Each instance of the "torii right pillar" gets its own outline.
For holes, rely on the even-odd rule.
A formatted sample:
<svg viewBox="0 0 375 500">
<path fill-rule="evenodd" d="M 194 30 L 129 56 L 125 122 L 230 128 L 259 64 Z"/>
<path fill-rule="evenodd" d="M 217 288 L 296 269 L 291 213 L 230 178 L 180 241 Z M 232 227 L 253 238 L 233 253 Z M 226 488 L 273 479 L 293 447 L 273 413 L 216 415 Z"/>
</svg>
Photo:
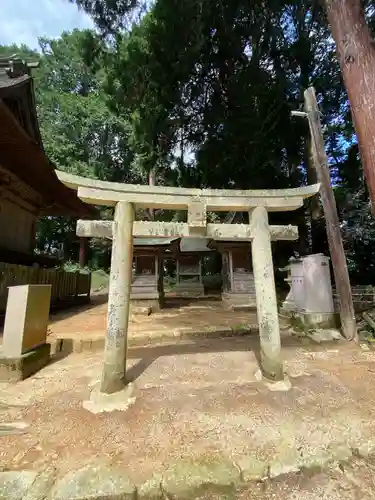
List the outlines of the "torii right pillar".
<svg viewBox="0 0 375 500">
<path fill-rule="evenodd" d="M 281 354 L 281 345 L 278 312 L 271 245 L 271 238 L 268 220 L 268 213 L 265 207 L 261 206 L 255 208 L 249 213 L 253 239 L 252 240 L 252 253 L 253 267 L 256 295 L 257 313 L 259 326 L 261 370 L 265 378 L 275 381 L 283 380 L 284 376 Z"/>
</svg>

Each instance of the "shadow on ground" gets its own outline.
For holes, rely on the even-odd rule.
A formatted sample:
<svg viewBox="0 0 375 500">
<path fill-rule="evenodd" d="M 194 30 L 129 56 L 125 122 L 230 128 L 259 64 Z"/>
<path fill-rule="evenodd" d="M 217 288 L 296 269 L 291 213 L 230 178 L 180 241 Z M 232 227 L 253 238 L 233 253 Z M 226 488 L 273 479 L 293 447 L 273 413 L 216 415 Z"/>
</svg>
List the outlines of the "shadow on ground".
<svg viewBox="0 0 375 500">
<path fill-rule="evenodd" d="M 128 358 L 139 360 L 127 372 L 127 377 L 128 381 L 134 381 L 138 378 L 159 358 L 167 356 L 182 356 L 190 354 L 205 353 L 224 353 L 230 351 L 253 353 L 259 366 L 260 366 L 260 344 L 258 335 L 254 334 L 240 337 L 243 341 L 237 343 L 238 338 L 220 339 L 214 343 L 208 339 L 200 339 L 185 343 L 181 342 L 174 344 L 139 347 L 135 347 L 128 350 Z M 325 342 L 324 345 L 317 343 L 307 337 L 290 336 L 282 338 L 282 349 L 294 349 L 303 347 L 307 348 L 311 351 L 321 351 L 331 346 L 337 346 L 337 341 L 329 342 Z"/>
</svg>

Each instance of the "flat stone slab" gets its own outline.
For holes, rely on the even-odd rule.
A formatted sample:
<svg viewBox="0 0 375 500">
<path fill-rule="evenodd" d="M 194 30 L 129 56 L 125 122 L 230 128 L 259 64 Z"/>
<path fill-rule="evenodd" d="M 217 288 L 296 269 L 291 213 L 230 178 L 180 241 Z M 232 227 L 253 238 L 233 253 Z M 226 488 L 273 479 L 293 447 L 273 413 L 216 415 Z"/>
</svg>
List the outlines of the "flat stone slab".
<svg viewBox="0 0 375 500">
<path fill-rule="evenodd" d="M 38 475 L 38 473 L 34 471 L 6 471 L 4 472 L 0 472 L 0 500 L 23 500 L 28 492 L 31 488 Z"/>
<path fill-rule="evenodd" d="M 211 457 L 203 458 L 196 460 L 180 460 L 163 474 L 161 482 L 161 487 L 163 491 L 175 498 L 184 498 L 189 499 L 193 496 L 198 496 L 201 492 L 224 490 L 224 487 L 229 488 L 233 488 L 240 483 L 240 470 L 231 461 L 219 456 L 216 460 Z"/>
<path fill-rule="evenodd" d="M 220 485 L 203 487 L 193 487 L 190 491 L 189 500 L 322 500 L 351 500 L 355 499 L 372 500 L 375 496 L 375 487 L 373 479 L 375 474 L 375 461 L 373 457 L 366 458 L 354 457 L 349 460 L 345 460 L 338 465 L 333 463 L 325 468 L 286 474 L 276 480 L 266 478 L 262 481 L 248 481 L 244 479 L 237 487 Z M 129 498 L 143 500 L 160 500 L 166 498 L 176 499 L 184 497 L 185 488 L 172 488 L 177 494 L 173 496 L 162 489 L 159 477 L 155 477 L 137 488 L 136 493 L 132 492 L 129 497 L 129 492 L 132 487 L 131 480 L 128 488 L 123 476 L 127 473 L 104 464 L 88 466 L 67 474 L 58 480 L 55 486 L 41 489 L 35 488 L 36 483 L 44 474 L 40 474 L 22 500 L 54 500 L 51 494 L 59 493 L 66 495 L 61 498 L 77 498 L 69 495 L 77 493 L 77 476 L 81 475 L 79 490 L 85 500 L 123 500 Z M 102 484 L 108 482 L 111 493 L 103 495 L 101 485 L 94 492 L 95 484 L 89 477 L 96 473 L 98 468 L 102 469 L 100 478 Z M 21 497 L 17 496 L 9 496 L 6 500 L 13 500 Z M 25 471 L 19 471 L 18 475 L 23 475 Z M 0 489 L 2 484 L 0 472 Z M 74 482 L 73 489 L 69 483 Z M 86 468 L 87 472 L 81 473 Z M 120 473 L 120 481 L 117 480 Z"/>
<path fill-rule="evenodd" d="M 135 487 L 127 477 L 125 471 L 104 465 L 99 465 L 95 466 L 87 466 L 83 468 L 69 473 L 55 484 L 50 495 L 51 500 L 81 500 L 98 499 L 121 500 L 134 499 L 135 491 Z"/>
</svg>

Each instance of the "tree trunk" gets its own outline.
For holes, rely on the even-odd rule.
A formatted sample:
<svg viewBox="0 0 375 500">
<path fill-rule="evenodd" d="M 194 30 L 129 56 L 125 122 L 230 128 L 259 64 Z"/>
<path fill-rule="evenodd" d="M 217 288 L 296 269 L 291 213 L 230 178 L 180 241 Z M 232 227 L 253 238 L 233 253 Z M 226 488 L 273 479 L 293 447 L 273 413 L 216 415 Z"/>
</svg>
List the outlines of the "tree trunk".
<svg viewBox="0 0 375 500">
<path fill-rule="evenodd" d="M 375 49 L 373 40 L 365 19 L 360 0 L 324 0 L 328 19 L 331 26 L 333 38 L 334 38 L 345 85 L 347 90 L 354 124 L 365 174 L 373 211 L 375 210 Z"/>
</svg>

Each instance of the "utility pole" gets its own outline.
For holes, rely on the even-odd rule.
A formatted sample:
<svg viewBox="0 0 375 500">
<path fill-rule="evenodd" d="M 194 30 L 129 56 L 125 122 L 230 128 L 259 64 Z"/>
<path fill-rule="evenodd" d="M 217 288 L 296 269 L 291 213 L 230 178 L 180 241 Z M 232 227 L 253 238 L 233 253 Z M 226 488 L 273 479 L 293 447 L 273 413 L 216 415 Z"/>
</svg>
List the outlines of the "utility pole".
<svg viewBox="0 0 375 500">
<path fill-rule="evenodd" d="M 327 154 L 326 154 L 323 134 L 315 92 L 315 88 L 311 87 L 304 92 L 305 108 L 305 112 L 292 112 L 292 116 L 302 116 L 308 119 L 311 136 L 311 140 L 312 154 L 317 175 L 318 180 L 321 185 L 320 193 L 326 222 L 326 228 L 334 275 L 339 302 L 341 326 L 344 337 L 350 341 L 358 342 L 358 336 L 350 283 L 347 264 L 340 229 L 340 225 L 336 203 L 332 188 Z"/>
</svg>

